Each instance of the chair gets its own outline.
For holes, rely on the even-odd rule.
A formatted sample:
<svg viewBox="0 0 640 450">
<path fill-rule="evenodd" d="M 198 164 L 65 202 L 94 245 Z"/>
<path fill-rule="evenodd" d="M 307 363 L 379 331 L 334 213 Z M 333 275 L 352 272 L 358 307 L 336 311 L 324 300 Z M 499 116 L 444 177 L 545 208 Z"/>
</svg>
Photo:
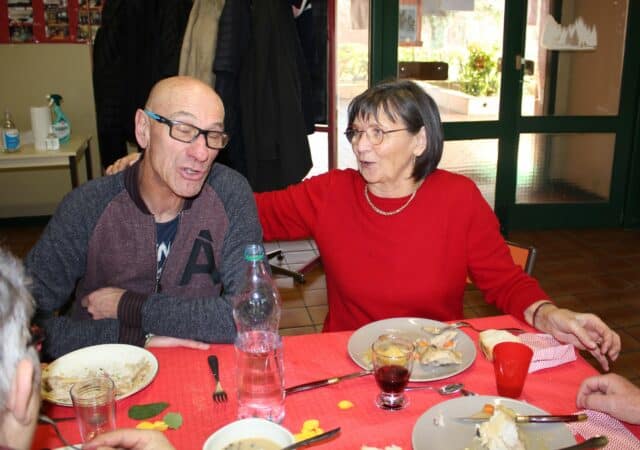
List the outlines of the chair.
<svg viewBox="0 0 640 450">
<path fill-rule="evenodd" d="M 533 270 L 537 256 L 537 251 L 535 247 L 531 246 L 526 246 L 510 241 L 506 241 L 508 247 L 515 264 L 519 265 L 525 273 L 531 276 L 533 272 Z M 467 283 L 471 285 L 472 280 L 467 276 Z"/>
<path fill-rule="evenodd" d="M 274 264 L 270 264 L 271 270 L 273 274 L 279 274 L 292 277 L 296 283 L 302 284 L 306 283 L 305 274 L 321 264 L 320 255 L 311 260 L 304 266 L 297 271 L 291 270 Z M 277 258 L 280 262 L 284 257 L 282 250 L 278 249 L 279 250 L 274 250 L 267 253 L 267 259 Z"/>
<path fill-rule="evenodd" d="M 510 251 L 512 257 L 515 263 L 523 268 L 523 271 L 529 275 L 532 275 L 537 256 L 537 251 L 535 247 L 531 246 L 524 246 L 520 244 L 510 241 L 506 241 Z"/>
</svg>

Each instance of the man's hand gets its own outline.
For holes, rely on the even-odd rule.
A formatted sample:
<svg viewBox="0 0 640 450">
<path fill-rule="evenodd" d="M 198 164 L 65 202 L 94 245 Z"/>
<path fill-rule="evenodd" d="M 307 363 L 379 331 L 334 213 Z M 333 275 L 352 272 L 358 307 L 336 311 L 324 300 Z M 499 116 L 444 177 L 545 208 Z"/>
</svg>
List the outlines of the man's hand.
<svg viewBox="0 0 640 450">
<path fill-rule="evenodd" d="M 117 160 L 112 164 L 107 167 L 105 171 L 105 175 L 113 175 L 121 171 L 134 164 L 141 157 L 141 153 L 131 153 Z"/>
<path fill-rule="evenodd" d="M 205 350 L 209 349 L 209 344 L 194 340 L 188 339 L 178 338 L 166 336 L 152 336 L 146 344 L 146 347 L 183 347 L 197 349 L 201 350 Z"/>
<path fill-rule="evenodd" d="M 601 411 L 626 422 L 634 424 L 640 424 L 640 388 L 619 375 L 613 374 L 600 375 L 591 377 L 584 380 L 579 389 L 576 401 L 577 406 L 581 408 L 591 409 Z"/>
<path fill-rule="evenodd" d="M 112 318 L 116 320 L 119 302 L 125 290 L 123 289 L 111 287 L 107 287 L 98 289 L 89 294 L 82 299 L 82 305 L 87 308 L 93 319 L 96 320 Z"/>
<path fill-rule="evenodd" d="M 114 450 L 118 449 L 137 450 L 176 450 L 161 432 L 152 430 L 142 430 L 130 428 L 119 429 L 99 435 L 89 442 L 84 444 L 82 448 L 86 450 Z"/>
</svg>

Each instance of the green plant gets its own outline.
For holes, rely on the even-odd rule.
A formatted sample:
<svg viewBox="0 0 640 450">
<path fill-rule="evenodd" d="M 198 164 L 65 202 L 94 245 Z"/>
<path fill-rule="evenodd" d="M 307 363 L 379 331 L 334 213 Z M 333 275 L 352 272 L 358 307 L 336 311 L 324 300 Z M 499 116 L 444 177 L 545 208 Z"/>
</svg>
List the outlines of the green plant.
<svg viewBox="0 0 640 450">
<path fill-rule="evenodd" d="M 472 45 L 468 47 L 468 56 L 466 60 L 461 62 L 461 68 L 459 78 L 463 92 L 473 96 L 489 96 L 497 94 L 499 77 L 497 59 L 497 53 L 495 49 L 491 51 L 487 51 L 476 45 Z"/>
</svg>

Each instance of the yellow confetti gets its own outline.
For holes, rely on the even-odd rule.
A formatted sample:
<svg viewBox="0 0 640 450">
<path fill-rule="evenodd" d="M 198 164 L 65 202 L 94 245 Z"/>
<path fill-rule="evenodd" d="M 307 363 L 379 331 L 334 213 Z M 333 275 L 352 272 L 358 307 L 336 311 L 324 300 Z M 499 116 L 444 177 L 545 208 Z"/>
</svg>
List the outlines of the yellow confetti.
<svg viewBox="0 0 640 450">
<path fill-rule="evenodd" d="M 302 428 L 303 431 L 308 430 L 313 430 L 319 427 L 319 420 L 315 419 L 309 419 L 304 422 Z"/>
<path fill-rule="evenodd" d="M 168 429 L 168 425 L 164 422 L 162 421 L 158 421 L 152 422 L 145 421 L 138 423 L 136 426 L 137 429 L 148 430 L 152 430 L 165 431 Z"/>
<path fill-rule="evenodd" d="M 298 441 L 312 437 L 323 433 L 324 431 L 320 426 L 318 419 L 309 419 L 304 422 L 302 426 L 301 432 L 294 435 L 295 440 Z"/>
<path fill-rule="evenodd" d="M 338 408 L 344 410 L 350 409 L 354 407 L 354 405 L 351 401 L 345 400 L 343 400 L 338 403 Z"/>
<path fill-rule="evenodd" d="M 153 424 L 154 428 L 152 429 L 160 431 L 165 431 L 168 429 L 168 425 L 165 422 L 161 421 L 155 421 Z"/>
</svg>

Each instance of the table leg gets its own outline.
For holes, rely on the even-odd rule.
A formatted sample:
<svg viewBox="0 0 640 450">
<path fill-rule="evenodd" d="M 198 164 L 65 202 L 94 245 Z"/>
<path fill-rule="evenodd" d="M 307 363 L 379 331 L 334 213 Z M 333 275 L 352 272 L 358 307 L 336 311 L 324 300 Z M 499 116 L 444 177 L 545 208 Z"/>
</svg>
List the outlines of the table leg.
<svg viewBox="0 0 640 450">
<path fill-rule="evenodd" d="M 90 141 L 88 141 L 85 153 L 85 162 L 86 166 L 87 180 L 92 180 L 93 178 L 92 158 L 91 154 L 91 150 Z"/>
<path fill-rule="evenodd" d="M 76 188 L 78 185 L 77 161 L 75 156 L 69 156 L 69 165 L 71 180 L 72 189 Z"/>
</svg>

